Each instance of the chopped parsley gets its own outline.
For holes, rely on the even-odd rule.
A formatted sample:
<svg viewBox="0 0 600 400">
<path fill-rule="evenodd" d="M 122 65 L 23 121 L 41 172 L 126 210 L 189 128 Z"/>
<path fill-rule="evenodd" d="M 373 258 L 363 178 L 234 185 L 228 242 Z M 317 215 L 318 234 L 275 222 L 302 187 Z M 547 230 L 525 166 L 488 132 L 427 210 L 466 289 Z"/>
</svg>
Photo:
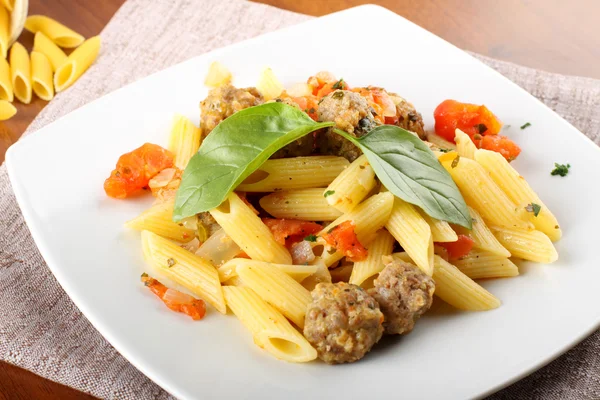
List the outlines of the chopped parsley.
<svg viewBox="0 0 600 400">
<path fill-rule="evenodd" d="M 316 242 L 317 238 L 317 236 L 313 234 L 311 234 L 304 238 L 305 241 L 312 242 Z"/>
<path fill-rule="evenodd" d="M 536 218 L 539 214 L 541 210 L 541 206 L 539 204 L 533 203 L 529 203 L 525 208 L 526 211 L 529 212 L 533 213 Z"/>
<path fill-rule="evenodd" d="M 339 92 L 335 92 L 332 94 L 332 98 L 337 99 L 342 99 L 344 97 L 344 93 L 340 91 Z"/>
<path fill-rule="evenodd" d="M 443 153 L 447 153 L 451 151 L 452 151 L 452 149 L 444 148 L 440 148 L 439 151 Z"/>
<path fill-rule="evenodd" d="M 476 126 L 478 128 L 479 134 L 481 134 L 485 133 L 488 129 L 486 125 L 482 123 L 481 123 Z"/>
<path fill-rule="evenodd" d="M 460 156 L 458 154 L 454 160 L 453 160 L 451 164 L 451 168 L 456 168 L 458 165 L 460 160 Z"/>
<path fill-rule="evenodd" d="M 555 163 L 555 167 L 551 172 L 551 176 L 559 175 L 562 177 L 566 176 L 569 172 L 570 166 L 571 168 L 570 164 L 561 164 Z"/>
<path fill-rule="evenodd" d="M 326 198 L 331 195 L 335 194 L 335 191 L 333 190 L 327 190 L 324 194 L 323 196 Z"/>
<path fill-rule="evenodd" d="M 336 90 L 339 89 L 343 89 L 345 85 L 344 86 L 344 81 L 342 77 L 341 79 L 334 83 L 332 87 L 332 89 Z"/>
<path fill-rule="evenodd" d="M 528 122 L 526 123 L 520 127 L 521 130 L 525 129 L 530 126 L 532 125 L 530 124 L 532 123 Z"/>
</svg>

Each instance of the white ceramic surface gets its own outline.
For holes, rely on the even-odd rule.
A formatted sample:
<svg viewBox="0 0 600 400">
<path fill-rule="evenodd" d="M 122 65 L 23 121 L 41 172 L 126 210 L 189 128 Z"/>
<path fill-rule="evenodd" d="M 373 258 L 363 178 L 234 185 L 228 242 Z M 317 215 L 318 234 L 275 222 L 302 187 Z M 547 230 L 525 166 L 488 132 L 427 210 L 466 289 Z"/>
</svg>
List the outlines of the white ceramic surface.
<svg viewBox="0 0 600 400">
<path fill-rule="evenodd" d="M 408 399 L 460 399 L 485 395 L 543 365 L 589 334 L 600 323 L 600 270 L 597 257 L 600 186 L 600 150 L 581 133 L 516 85 L 455 47 L 383 8 L 364 6 L 308 22 L 202 55 L 146 78 L 84 106 L 12 146 L 6 155 L 11 181 L 29 227 L 47 263 L 68 294 L 98 330 L 139 369 L 171 393 L 183 399 L 230 398 L 285 398 L 289 399 L 380 398 L 385 394 Z M 119 201 L 106 197 L 102 184 L 120 155 L 148 141 L 165 145 L 173 113 L 180 112 L 198 123 L 198 103 L 208 93 L 202 82 L 210 62 L 218 59 L 233 71 L 236 85 L 254 85 L 263 66 L 270 66 L 286 84 L 302 81 L 315 72 L 326 68 L 355 86 L 373 84 L 395 91 L 413 102 L 431 129 L 435 105 L 447 98 L 485 104 L 512 128 L 503 131 L 524 149 L 515 164 L 561 221 L 564 237 L 557 245 L 561 258 L 554 265 L 521 264 L 521 277 L 485 282 L 485 286 L 504 302 L 500 309 L 482 313 L 435 313 L 424 318 L 410 335 L 399 340 L 386 341 L 359 363 L 332 367 L 318 362 L 301 365 L 279 362 L 253 345 L 250 335 L 232 315 L 226 317 L 210 309 L 204 321 L 196 322 L 170 311 L 140 284 L 139 277 L 144 270 L 138 233 L 125 231 L 122 224 L 150 205 L 151 198 Z M 550 177 L 554 161 L 573 165 L 567 178 Z M 533 124 L 525 130 L 518 129 L 525 121 Z"/>
</svg>

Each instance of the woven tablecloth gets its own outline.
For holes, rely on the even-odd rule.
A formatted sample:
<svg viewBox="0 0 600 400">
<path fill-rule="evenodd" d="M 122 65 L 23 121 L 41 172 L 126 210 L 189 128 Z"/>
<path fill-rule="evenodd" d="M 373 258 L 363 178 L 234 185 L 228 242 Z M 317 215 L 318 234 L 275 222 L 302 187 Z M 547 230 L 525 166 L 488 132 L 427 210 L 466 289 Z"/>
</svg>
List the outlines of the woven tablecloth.
<svg viewBox="0 0 600 400">
<path fill-rule="evenodd" d="M 168 399 L 169 395 L 125 360 L 92 326 L 72 302 L 54 278 L 36 247 L 17 204 L 4 166 L 0 168 L 0 359 L 24 368 L 51 380 L 62 383 L 101 398 L 122 399 Z M 101 34 L 103 42 L 98 62 L 71 88 L 60 94 L 41 112 L 28 129 L 26 135 L 96 98 L 152 73 L 196 55 L 267 32 L 304 21 L 312 18 L 271 7 L 237 0 L 130 0 L 124 4 Z M 600 80 L 562 76 L 474 55 L 524 88 L 549 106 L 600 145 Z M 494 395 L 493 399 L 600 399 L 600 332 L 596 332 L 575 348 L 539 371 Z"/>
</svg>

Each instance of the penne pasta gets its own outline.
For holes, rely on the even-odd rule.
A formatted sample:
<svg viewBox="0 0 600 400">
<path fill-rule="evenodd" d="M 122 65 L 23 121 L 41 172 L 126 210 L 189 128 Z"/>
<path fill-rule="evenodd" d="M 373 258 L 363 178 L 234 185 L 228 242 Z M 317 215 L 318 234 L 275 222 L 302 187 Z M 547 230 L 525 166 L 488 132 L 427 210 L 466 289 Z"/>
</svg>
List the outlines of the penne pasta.
<svg viewBox="0 0 600 400">
<path fill-rule="evenodd" d="M 10 66 L 6 59 L 0 57 L 0 99 L 9 102 L 13 102 L 14 98 L 12 83 Z"/>
<path fill-rule="evenodd" d="M 14 8 L 15 2 L 15 0 L 2 0 L 2 6 L 8 10 L 10 12 L 12 12 Z"/>
<path fill-rule="evenodd" d="M 174 118 L 170 134 L 168 149 L 175 155 L 175 166 L 181 170 L 184 170 L 192 156 L 197 153 L 200 146 L 201 138 L 201 130 L 197 127 L 185 116 L 177 114 Z"/>
<path fill-rule="evenodd" d="M 459 129 L 456 129 L 455 134 L 456 150 L 459 156 L 464 158 L 475 159 L 475 153 L 477 150 L 477 148 L 469 136 L 465 133 Z"/>
<path fill-rule="evenodd" d="M 232 278 L 237 276 L 237 265 L 248 264 L 252 265 L 257 264 L 267 264 L 282 271 L 298 282 L 300 282 L 317 272 L 317 265 L 303 265 L 281 264 L 267 263 L 260 261 L 251 260 L 242 258 L 235 258 L 218 267 L 219 276 L 222 283 Z"/>
<path fill-rule="evenodd" d="M 483 250 L 476 249 L 472 249 L 468 255 L 457 260 L 453 261 L 454 265 L 466 275 L 472 279 L 498 278 L 507 277 L 513 277 L 519 275 L 518 267 L 509 259 Z"/>
<path fill-rule="evenodd" d="M 308 189 L 301 189 L 275 192 L 263 197 L 259 200 L 260 206 L 268 213 L 277 218 L 297 219 L 307 221 L 332 221 L 342 215 L 342 212 L 332 207 L 323 196 L 323 189 L 319 188 L 310 188 Z"/>
<path fill-rule="evenodd" d="M 67 61 L 67 55 L 53 42 L 41 32 L 37 32 L 34 37 L 34 41 L 33 50 L 44 54 L 48 59 L 52 67 L 52 71 L 55 71 Z"/>
<path fill-rule="evenodd" d="M 235 190 L 247 192 L 269 192 L 281 190 L 302 189 L 307 188 L 324 187 L 330 184 L 350 163 L 344 158 L 333 156 L 310 156 L 306 157 L 298 157 L 268 160 L 242 183 Z"/>
<path fill-rule="evenodd" d="M 282 245 L 275 241 L 274 237 L 270 230 L 244 201 L 238 197 L 236 193 L 231 193 L 228 198 L 218 207 L 209 212 L 231 239 L 251 258 L 255 260 L 284 264 L 292 264 L 292 259 L 287 249 Z"/>
<path fill-rule="evenodd" d="M 1 6 L 0 5 L 0 53 L 3 58 L 6 58 L 8 53 L 8 49 L 10 45 L 10 19 L 9 10 Z"/>
<path fill-rule="evenodd" d="M 519 208 L 526 221 L 533 223 L 536 229 L 547 235 L 553 242 L 561 239 L 562 233 L 556 218 L 527 182 L 509 163 L 502 155 L 496 152 L 485 150 L 478 150 L 475 155 L 475 159 L 490 175 L 492 179 Z M 541 207 L 538 214 L 535 216 L 533 211 L 526 211 L 526 206 L 533 203 Z"/>
<path fill-rule="evenodd" d="M 333 283 L 342 282 L 348 282 L 352 273 L 353 267 L 353 263 L 348 263 L 350 264 L 345 264 L 337 267 L 329 271 L 331 276 L 332 281 Z"/>
<path fill-rule="evenodd" d="M 454 230 L 448 222 L 435 219 L 431 217 L 421 210 L 417 208 L 417 210 L 429 226 L 431 230 L 432 238 L 433 242 L 454 242 L 458 240 L 458 236 Z"/>
<path fill-rule="evenodd" d="M 226 308 L 218 272 L 211 264 L 176 244 L 149 231 L 142 231 L 142 246 L 146 260 L 151 263 L 157 273 L 184 287 L 192 293 L 205 300 L 216 308 L 221 313 L 226 313 Z"/>
<path fill-rule="evenodd" d="M 101 39 L 98 35 L 87 40 L 72 52 L 67 59 L 56 71 L 54 77 L 54 84 L 56 92 L 61 92 L 69 87 L 89 68 L 96 58 L 100 50 Z"/>
<path fill-rule="evenodd" d="M 393 236 L 386 230 L 380 230 L 377 234 L 376 238 L 372 241 L 368 247 L 368 254 L 367 259 L 363 261 L 355 262 L 349 279 L 349 283 L 357 285 L 361 285 L 368 279 L 378 274 L 383 270 L 384 266 L 382 259 L 383 256 L 387 256 L 392 253 L 395 240 Z"/>
<path fill-rule="evenodd" d="M 474 242 L 473 246 L 474 248 L 486 251 L 504 258 L 510 257 L 511 253 L 498 241 L 481 216 L 476 210 L 468 206 L 470 215 L 472 219 L 472 231 L 459 226 L 455 227 L 459 233 L 470 236 Z"/>
<path fill-rule="evenodd" d="M 323 192 L 323 195 L 331 206 L 343 212 L 349 212 L 359 204 L 369 193 L 376 185 L 374 169 L 369 165 L 366 155 L 362 155 L 353 162 L 340 173 Z"/>
<path fill-rule="evenodd" d="M 526 260 L 543 263 L 552 263 L 558 259 L 558 254 L 556 250 L 548 236 L 541 232 L 536 230 L 532 231 L 514 228 L 500 227 L 491 226 L 491 230 L 499 241 L 513 256 Z"/>
<path fill-rule="evenodd" d="M 31 77 L 31 70 L 30 59 L 27 51 L 20 43 L 16 42 L 11 48 L 10 53 L 10 59 L 11 79 L 14 95 L 20 101 L 25 104 L 30 104 L 32 96 Z"/>
<path fill-rule="evenodd" d="M 276 308 L 284 315 L 293 322 L 300 328 L 303 328 L 305 315 L 307 307 L 311 300 L 310 292 L 284 272 L 268 263 L 258 263 L 249 261 L 247 262 L 239 262 L 236 267 L 237 273 L 244 283 L 253 290 L 264 300 Z"/>
<path fill-rule="evenodd" d="M 394 202 L 394 196 L 389 192 L 383 192 L 366 199 L 349 213 L 343 215 L 331 223 L 318 234 L 321 235 L 345 221 L 350 220 L 354 222 L 355 226 L 355 233 L 360 243 L 367 247 L 375 238 L 378 232 L 386 223 L 390 216 Z M 324 248 L 321 255 L 323 262 L 329 267 L 339 260 L 344 256 L 342 252 L 338 251 L 326 243 L 320 237 L 314 245 L 323 245 Z"/>
<path fill-rule="evenodd" d="M 211 87 L 217 87 L 231 83 L 232 78 L 232 74 L 224 65 L 217 61 L 215 61 L 210 64 L 209 70 L 205 79 L 205 85 Z"/>
<path fill-rule="evenodd" d="M 74 48 L 80 46 L 84 41 L 84 37 L 78 33 L 72 30 L 53 19 L 42 15 L 29 15 L 25 22 L 25 29 L 33 33 L 41 32 L 59 46 L 65 48 Z"/>
<path fill-rule="evenodd" d="M 31 68 L 32 74 L 31 78 L 32 84 L 32 89 L 39 98 L 46 101 L 50 101 L 54 97 L 53 77 L 51 64 L 46 56 L 42 53 L 34 51 L 31 54 Z"/>
<path fill-rule="evenodd" d="M 195 238 L 195 231 L 187 228 L 181 223 L 175 223 L 172 219 L 174 204 L 174 200 L 161 203 L 157 203 L 137 217 L 125 223 L 125 227 L 141 231 L 149 231 L 163 237 L 183 243 L 187 243 Z"/>
<path fill-rule="evenodd" d="M 233 286 L 242 287 L 246 286 L 243 282 L 240 277 L 236 275 L 227 280 L 227 281 L 221 283 L 225 286 Z"/>
<path fill-rule="evenodd" d="M 250 288 L 228 286 L 223 288 L 224 295 L 228 306 L 236 316 L 251 333 L 256 344 L 270 353 L 276 358 L 292 362 L 308 362 L 317 358 L 317 353 L 304 336 L 293 327 L 282 314 L 266 302 Z"/>
<path fill-rule="evenodd" d="M 284 87 L 274 74 L 271 68 L 266 68 L 262 70 L 256 88 L 262 95 L 266 101 L 271 100 L 280 96 L 284 89 Z"/>
<path fill-rule="evenodd" d="M 5 100 L 0 100 L 0 121 L 2 121 L 7 120 L 11 118 L 17 113 L 17 109 L 9 102 Z"/>
<path fill-rule="evenodd" d="M 393 208 L 385 227 L 400 244 L 417 266 L 425 273 L 431 276 L 433 272 L 433 240 L 431 230 L 428 224 L 419 213 L 414 206 L 398 198 L 395 198 Z"/>
<path fill-rule="evenodd" d="M 440 149 L 446 150 L 456 150 L 457 146 L 453 143 L 448 141 L 434 133 L 429 133 L 427 136 L 427 140 L 428 142 L 433 144 Z"/>
<path fill-rule="evenodd" d="M 485 221 L 493 225 L 516 227 L 525 229 L 532 228 L 531 224 L 524 221 L 519 218 L 515 210 L 515 205 L 499 187 L 495 183 L 484 168 L 474 160 L 455 156 L 451 159 L 450 157 L 442 157 L 440 162 L 450 174 L 460 190 L 467 204 L 471 205 L 476 211 L 480 213 Z M 446 156 L 452 156 L 449 152 Z"/>
</svg>

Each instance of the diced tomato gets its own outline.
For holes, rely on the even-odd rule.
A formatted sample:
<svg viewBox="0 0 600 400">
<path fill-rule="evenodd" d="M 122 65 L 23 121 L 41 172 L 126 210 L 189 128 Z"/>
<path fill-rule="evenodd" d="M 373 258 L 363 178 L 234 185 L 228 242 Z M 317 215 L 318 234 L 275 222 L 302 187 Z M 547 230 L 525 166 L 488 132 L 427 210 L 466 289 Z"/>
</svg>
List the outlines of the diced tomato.
<svg viewBox="0 0 600 400">
<path fill-rule="evenodd" d="M 372 109 L 372 112 L 375 120 L 381 123 L 386 123 L 386 118 L 384 115 L 384 109 L 381 104 L 376 101 L 376 97 L 375 92 L 382 89 L 370 87 L 366 88 L 362 87 L 363 88 L 353 88 L 352 91 L 358 93 L 367 100 L 367 102 Z M 380 102 L 383 102 L 382 97 L 378 97 Z"/>
<path fill-rule="evenodd" d="M 322 230 L 323 227 L 317 223 L 291 219 L 285 219 L 263 218 L 263 222 L 272 232 L 277 242 L 282 244 L 289 248 L 293 244 L 303 240 L 307 236 L 317 233 Z"/>
<path fill-rule="evenodd" d="M 200 299 L 194 299 L 193 297 L 184 294 L 173 289 L 169 289 L 157 280 L 143 273 L 141 279 L 145 286 L 147 287 L 162 300 L 167 307 L 176 312 L 181 312 L 189 316 L 194 320 L 200 320 L 205 316 L 206 310 L 204 301 Z M 168 290 L 173 291 L 177 296 L 175 297 L 180 297 L 186 301 L 176 301 L 165 299 L 165 294 Z"/>
<path fill-rule="evenodd" d="M 475 241 L 468 236 L 460 234 L 457 241 L 453 242 L 437 243 L 436 244 L 446 249 L 448 253 L 448 257 L 451 259 L 457 259 L 467 255 L 471 250 Z"/>
<path fill-rule="evenodd" d="M 323 238 L 327 243 L 343 253 L 350 261 L 361 261 L 367 258 L 368 252 L 366 248 L 359 242 L 355 232 L 355 225 L 353 221 L 349 220 L 338 225 L 328 232 L 322 235 Z"/>
<path fill-rule="evenodd" d="M 109 178 L 105 180 L 104 187 L 105 191 L 108 196 L 116 198 L 124 198 L 135 193 L 148 186 L 149 181 L 162 170 L 173 166 L 174 162 L 174 157 L 171 152 L 155 144 L 147 143 L 129 153 L 123 154 L 119 159 Z"/>
<path fill-rule="evenodd" d="M 328 83 L 333 83 L 337 81 L 336 77 L 331 73 L 327 71 L 320 71 L 314 76 L 309 77 L 307 82 L 313 89 L 313 95 L 317 95 L 320 90 Z"/>
<path fill-rule="evenodd" d="M 305 96 L 303 97 L 291 97 L 291 100 L 295 103 L 314 120 L 317 121 L 318 117 L 317 111 L 318 109 L 318 99 L 314 96 Z"/>
<path fill-rule="evenodd" d="M 387 92 L 387 91 L 381 88 L 373 87 L 369 87 L 373 97 L 374 102 L 381 107 L 382 112 L 382 116 L 386 118 L 389 117 L 397 117 L 397 109 L 395 104 L 392 99 Z"/>
<path fill-rule="evenodd" d="M 520 147 L 511 140 L 505 136 L 500 135 L 488 136 L 487 135 L 482 137 L 479 147 L 483 149 L 494 151 L 499 153 L 510 162 L 517 158 L 521 151 Z"/>
<path fill-rule="evenodd" d="M 454 100 L 446 100 L 437 106 L 434 112 L 435 124 L 435 130 L 438 135 L 449 141 L 454 142 L 455 130 L 460 129 L 472 138 L 475 134 L 486 135 L 494 135 L 498 134 L 502 126 L 501 122 L 486 106 L 459 102 Z"/>
</svg>

